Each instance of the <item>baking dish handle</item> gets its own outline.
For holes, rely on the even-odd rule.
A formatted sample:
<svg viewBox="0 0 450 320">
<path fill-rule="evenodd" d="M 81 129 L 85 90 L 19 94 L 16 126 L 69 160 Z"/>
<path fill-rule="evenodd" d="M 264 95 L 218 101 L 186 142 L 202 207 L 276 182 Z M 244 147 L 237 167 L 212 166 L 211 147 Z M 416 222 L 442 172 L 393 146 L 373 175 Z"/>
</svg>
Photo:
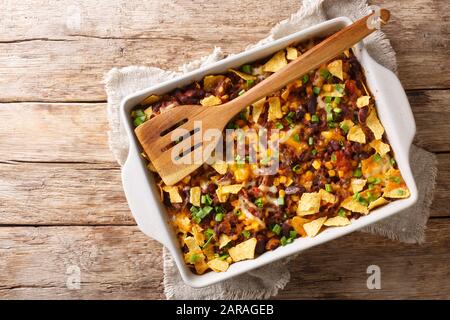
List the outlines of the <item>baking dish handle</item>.
<svg viewBox="0 0 450 320">
<path fill-rule="evenodd" d="M 394 128 L 402 138 L 402 142 L 401 146 L 407 155 L 416 133 L 416 126 L 415 121 L 408 99 L 399 79 L 393 72 L 376 62 L 367 54 L 365 58 L 371 60 L 370 62 L 373 66 L 371 70 L 376 78 L 383 80 L 377 82 L 377 89 L 384 94 L 383 95 L 375 98 L 380 99 L 384 99 L 383 103 L 390 107 L 389 113 L 394 115 L 396 124 Z M 375 96 L 378 92 L 374 92 Z M 384 117 L 382 113 L 380 117 Z M 380 113 L 383 110 L 379 110 Z"/>
<path fill-rule="evenodd" d="M 168 236 L 165 232 L 166 228 L 165 223 L 160 214 L 160 209 L 157 204 L 160 199 L 152 199 L 149 197 L 155 197 L 148 182 L 145 178 L 147 172 L 143 170 L 142 161 L 139 152 L 134 144 L 130 144 L 128 157 L 122 168 L 122 182 L 124 191 L 129 207 L 132 212 L 138 226 L 144 234 L 156 240 L 167 247 L 168 243 Z"/>
</svg>

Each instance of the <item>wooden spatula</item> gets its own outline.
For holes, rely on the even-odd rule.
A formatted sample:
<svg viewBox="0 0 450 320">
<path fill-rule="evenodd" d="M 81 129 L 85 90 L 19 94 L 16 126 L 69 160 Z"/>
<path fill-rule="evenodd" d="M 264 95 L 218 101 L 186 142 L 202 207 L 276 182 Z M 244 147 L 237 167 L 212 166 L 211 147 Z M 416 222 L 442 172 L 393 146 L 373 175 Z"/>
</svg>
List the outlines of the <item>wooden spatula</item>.
<svg viewBox="0 0 450 320">
<path fill-rule="evenodd" d="M 214 141 L 202 141 L 201 134 L 209 129 L 218 129 L 222 131 L 230 120 L 245 107 L 281 88 L 336 56 L 345 50 L 351 47 L 376 30 L 368 25 L 368 19 L 374 20 L 375 12 L 357 21 L 329 37 L 311 49 L 240 96 L 222 105 L 206 107 L 199 105 L 185 105 L 176 107 L 156 116 L 135 129 L 136 134 L 144 150 L 164 182 L 168 185 L 175 184 L 203 164 L 208 159 L 203 157 L 201 161 L 184 161 L 187 157 L 191 157 L 193 149 L 203 155 L 204 151 L 215 149 L 211 145 Z M 389 20 L 390 14 L 388 10 L 382 9 L 380 13 L 380 22 L 385 23 Z M 174 141 L 178 141 L 177 150 L 187 150 L 180 155 L 172 152 Z M 196 132 L 194 121 L 197 126 L 200 120 L 202 130 Z M 184 132 L 178 129 L 185 129 Z"/>
</svg>

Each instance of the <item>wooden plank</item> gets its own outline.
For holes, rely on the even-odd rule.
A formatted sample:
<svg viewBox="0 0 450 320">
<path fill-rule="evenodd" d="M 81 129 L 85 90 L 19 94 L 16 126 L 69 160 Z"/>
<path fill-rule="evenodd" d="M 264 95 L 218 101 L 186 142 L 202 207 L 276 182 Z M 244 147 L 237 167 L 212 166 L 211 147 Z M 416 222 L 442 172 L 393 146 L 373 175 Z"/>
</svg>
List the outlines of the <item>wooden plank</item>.
<svg viewBox="0 0 450 320">
<path fill-rule="evenodd" d="M 108 125 L 106 117 L 106 104 L 102 103 L 89 104 L 85 103 L 68 104 L 60 103 L 8 103 L 0 105 L 0 161 L 18 160 L 22 161 L 89 162 L 110 162 L 114 161 L 108 147 L 107 136 Z M 417 132 L 416 143 L 433 152 L 450 152 L 450 140 L 446 132 L 450 132 L 450 90 L 425 90 L 423 91 L 409 91 L 408 96 L 417 122 Z"/>
<path fill-rule="evenodd" d="M 17 5 L 10 1 L 0 13 L 0 21 L 5 24 L 0 36 L 0 101 L 95 101 L 106 100 L 101 80 L 104 73 L 111 68 L 129 65 L 154 65 L 172 70 L 179 65 L 208 54 L 215 45 L 222 46 L 227 53 L 237 52 L 264 37 L 273 25 L 297 10 L 300 4 L 294 0 L 273 3 L 268 1 L 203 1 L 173 0 L 169 2 L 150 2 L 138 5 L 122 1 L 78 2 L 71 0 L 59 1 L 50 5 L 37 0 L 29 0 Z M 387 26 L 386 31 L 397 52 L 401 80 L 407 89 L 428 88 L 450 88 L 450 83 L 447 59 L 449 34 L 446 0 L 413 0 L 405 4 L 401 2 L 373 1 L 390 9 L 393 13 L 392 25 Z"/>
<path fill-rule="evenodd" d="M 0 164 L 0 224 L 15 225 L 108 225 L 135 224 L 128 208 L 122 190 L 119 167 L 112 164 L 89 164 L 80 163 L 76 164 L 56 163 L 21 163 L 14 162 Z M 448 205 L 448 199 L 450 199 L 450 154 L 438 154 L 439 162 L 437 184 L 431 212 L 432 216 L 450 216 L 450 209 Z"/>
<path fill-rule="evenodd" d="M 0 299 L 22 298 L 43 299 L 49 298 L 62 299 L 163 299 L 161 249 L 159 244 L 147 238 L 133 226 L 109 227 L 0 227 Z M 290 264 L 292 280 L 277 298 L 283 299 L 326 298 L 332 299 L 349 298 L 353 299 L 450 298 L 450 283 L 444 280 L 450 276 L 450 250 L 450 219 L 437 219 L 430 222 L 427 231 L 427 242 L 422 245 L 407 245 L 366 234 L 355 233 L 306 251 Z M 368 290 L 366 286 L 367 277 L 366 270 L 369 265 L 378 265 L 381 269 L 381 290 Z M 78 266 L 80 270 L 80 289 L 68 289 L 66 285 L 71 272 L 70 266 Z"/>
</svg>

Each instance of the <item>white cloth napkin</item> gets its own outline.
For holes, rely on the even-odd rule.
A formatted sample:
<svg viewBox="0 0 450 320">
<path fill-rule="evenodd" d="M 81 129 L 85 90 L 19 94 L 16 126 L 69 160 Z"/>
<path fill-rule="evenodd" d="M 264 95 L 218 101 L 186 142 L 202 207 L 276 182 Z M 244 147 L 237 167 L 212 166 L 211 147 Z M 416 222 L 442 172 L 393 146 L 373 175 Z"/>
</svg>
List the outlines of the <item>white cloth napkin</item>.
<svg viewBox="0 0 450 320">
<path fill-rule="evenodd" d="M 164 249 L 164 288 L 167 299 L 266 299 L 277 294 L 279 290 L 284 288 L 290 279 L 288 264 L 291 258 L 276 262 L 232 279 L 201 289 L 194 289 L 184 284 L 170 254 Z M 128 141 L 122 125 L 119 119 L 119 108 L 121 100 L 129 94 L 156 84 L 217 61 L 224 57 L 220 49 L 216 47 L 211 54 L 198 60 L 188 63 L 180 67 L 178 72 L 168 71 L 153 67 L 132 66 L 120 69 L 115 68 L 109 71 L 105 78 L 105 85 L 108 98 L 108 117 L 110 126 L 109 137 L 110 148 L 119 164 L 123 164 L 128 153 Z M 436 159 L 435 155 L 417 147 L 413 146 L 411 152 L 411 161 L 412 169 L 419 191 L 419 200 L 415 206 L 371 226 L 367 227 L 363 231 L 381 235 L 393 239 L 409 243 L 419 243 L 424 241 L 424 233 L 429 215 L 429 209 L 434 189 L 436 173 Z M 366 1 L 352 0 L 304 0 L 300 9 L 289 18 L 277 24 L 266 37 L 252 47 L 261 45 L 326 20 L 345 15 L 354 20 L 371 13 Z M 395 53 L 389 41 L 380 30 L 365 39 L 365 45 L 371 56 L 381 64 L 395 72 L 397 67 Z"/>
</svg>

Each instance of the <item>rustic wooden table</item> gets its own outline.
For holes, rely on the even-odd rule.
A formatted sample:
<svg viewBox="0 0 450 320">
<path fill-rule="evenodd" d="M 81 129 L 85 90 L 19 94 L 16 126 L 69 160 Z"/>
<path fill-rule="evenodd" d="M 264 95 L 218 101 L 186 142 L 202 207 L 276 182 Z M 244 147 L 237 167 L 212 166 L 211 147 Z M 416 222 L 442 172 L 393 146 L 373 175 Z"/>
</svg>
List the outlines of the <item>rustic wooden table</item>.
<svg viewBox="0 0 450 320">
<path fill-rule="evenodd" d="M 2 1 L 0 12 L 0 298 L 122 298 L 163 299 L 161 245 L 147 238 L 138 230 L 128 208 L 122 191 L 119 168 L 108 149 L 105 93 L 101 82 L 103 74 L 111 68 L 129 65 L 154 65 L 170 69 L 206 54 L 216 45 L 229 52 L 237 52 L 263 37 L 277 21 L 286 18 L 300 7 L 299 0 L 203 1 L 176 0 L 166 1 L 63 1 L 26 0 L 20 2 Z M 385 29 L 397 53 L 400 79 L 407 90 L 418 127 L 416 143 L 438 155 L 439 173 L 425 245 L 403 244 L 368 234 L 356 233 L 305 252 L 292 265 L 292 280 L 277 298 L 389 298 L 450 298 L 450 130 L 449 5 L 447 0 L 414 0 L 410 1 L 375 1 L 392 11 L 392 21 Z M 372 264 L 380 265 L 382 272 L 382 290 L 368 290 L 366 268 Z M 76 285 L 77 267 L 80 271 L 81 283 L 79 290 Z"/>
</svg>

